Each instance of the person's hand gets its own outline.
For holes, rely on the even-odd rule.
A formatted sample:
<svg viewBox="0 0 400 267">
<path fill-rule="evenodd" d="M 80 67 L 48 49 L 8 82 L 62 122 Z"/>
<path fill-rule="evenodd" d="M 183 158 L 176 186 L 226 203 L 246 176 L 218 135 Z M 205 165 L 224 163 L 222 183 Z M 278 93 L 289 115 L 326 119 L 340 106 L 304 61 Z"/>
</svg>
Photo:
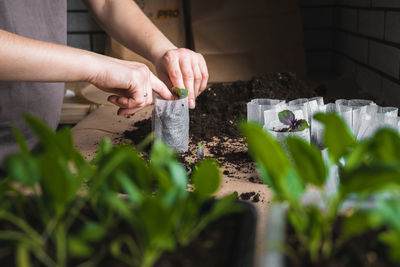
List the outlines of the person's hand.
<svg viewBox="0 0 400 267">
<path fill-rule="evenodd" d="M 191 108 L 195 108 L 195 100 L 200 93 L 206 89 L 209 75 L 206 63 L 203 56 L 200 54 L 185 48 L 180 48 L 167 51 L 164 55 L 154 62 L 159 78 L 170 88 L 175 86 L 188 89 L 189 107 Z"/>
<path fill-rule="evenodd" d="M 104 56 L 100 56 L 94 61 L 95 69 L 94 74 L 89 78 L 89 82 L 102 90 L 113 94 L 107 100 L 121 108 L 118 111 L 118 115 L 126 115 L 135 113 L 146 106 L 151 104 L 153 100 L 152 92 L 153 90 L 165 99 L 173 99 L 173 96 L 165 84 L 161 81 L 150 71 L 146 65 L 137 62 L 120 60 Z"/>
</svg>

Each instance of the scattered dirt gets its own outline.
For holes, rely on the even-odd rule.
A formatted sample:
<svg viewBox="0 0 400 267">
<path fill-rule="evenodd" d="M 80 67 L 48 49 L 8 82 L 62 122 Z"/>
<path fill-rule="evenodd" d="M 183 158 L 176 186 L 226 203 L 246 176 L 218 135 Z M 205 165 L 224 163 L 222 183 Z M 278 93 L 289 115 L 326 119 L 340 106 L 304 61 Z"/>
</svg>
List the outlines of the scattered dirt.
<svg viewBox="0 0 400 267">
<path fill-rule="evenodd" d="M 251 200 L 252 202 L 256 202 L 255 203 L 260 201 L 260 194 L 255 192 L 245 192 L 247 193 L 243 193 L 239 195 L 239 199 L 243 200 L 247 200 L 247 201 Z"/>
<path fill-rule="evenodd" d="M 289 100 L 306 97 L 313 97 L 317 95 L 313 90 L 308 87 L 302 82 L 296 79 L 295 75 L 291 73 L 273 73 L 255 77 L 249 81 L 239 81 L 231 83 L 215 83 L 210 85 L 197 99 L 197 104 L 195 109 L 190 111 L 190 136 L 189 151 L 181 156 L 182 160 L 195 162 L 198 148 L 196 143 L 200 142 L 204 148 L 206 157 L 214 157 L 220 164 L 225 176 L 231 178 L 249 181 L 256 183 L 262 183 L 256 174 L 254 165 L 247 151 L 246 145 L 237 128 L 238 122 L 245 120 L 247 116 L 247 109 L 246 105 L 251 99 L 258 98 L 267 98 Z M 135 144 L 140 143 L 143 139 L 151 130 L 151 120 L 148 119 L 137 122 L 132 130 L 124 132 L 123 138 L 130 140 Z"/>
</svg>

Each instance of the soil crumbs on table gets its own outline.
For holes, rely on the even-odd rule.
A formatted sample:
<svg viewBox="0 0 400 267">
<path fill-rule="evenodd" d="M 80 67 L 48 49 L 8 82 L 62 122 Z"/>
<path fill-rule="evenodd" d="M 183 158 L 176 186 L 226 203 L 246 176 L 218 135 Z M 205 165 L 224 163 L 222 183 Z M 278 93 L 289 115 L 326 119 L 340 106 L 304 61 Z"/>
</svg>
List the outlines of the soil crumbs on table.
<svg viewBox="0 0 400 267">
<path fill-rule="evenodd" d="M 181 156 L 181 160 L 188 163 L 190 158 L 192 162 L 196 162 L 198 145 L 199 141 L 204 149 L 206 157 L 211 157 L 217 160 L 220 164 L 225 176 L 234 179 L 246 180 L 255 183 L 261 183 L 256 173 L 254 164 L 247 152 L 247 148 L 243 138 L 237 128 L 238 122 L 245 120 L 247 116 L 247 108 L 246 104 L 253 99 L 258 98 L 266 98 L 286 100 L 291 100 L 306 97 L 313 97 L 317 95 L 315 91 L 306 86 L 303 82 L 297 80 L 295 75 L 291 73 L 273 73 L 255 77 L 249 81 L 239 81 L 231 83 L 215 83 L 210 85 L 197 99 L 196 104 L 196 108 L 190 111 L 190 136 L 189 151 Z M 123 132 L 123 138 L 129 140 L 134 144 L 140 143 L 151 131 L 151 119 L 147 119 L 135 123 L 133 130 Z"/>
</svg>

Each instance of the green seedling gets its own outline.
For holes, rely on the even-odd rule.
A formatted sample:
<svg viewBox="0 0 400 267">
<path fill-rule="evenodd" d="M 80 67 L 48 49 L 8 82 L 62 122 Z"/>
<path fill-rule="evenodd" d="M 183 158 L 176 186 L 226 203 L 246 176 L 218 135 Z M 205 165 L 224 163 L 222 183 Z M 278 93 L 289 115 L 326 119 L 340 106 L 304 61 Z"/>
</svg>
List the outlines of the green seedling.
<svg viewBox="0 0 400 267">
<path fill-rule="evenodd" d="M 204 150 L 201 143 L 199 141 L 198 146 L 198 151 L 197 156 L 199 160 L 202 160 L 204 157 Z"/>
<path fill-rule="evenodd" d="M 175 87 L 174 86 L 171 90 L 171 92 L 175 98 L 176 99 L 183 99 L 187 97 L 188 95 L 188 90 L 183 88 Z"/>
</svg>

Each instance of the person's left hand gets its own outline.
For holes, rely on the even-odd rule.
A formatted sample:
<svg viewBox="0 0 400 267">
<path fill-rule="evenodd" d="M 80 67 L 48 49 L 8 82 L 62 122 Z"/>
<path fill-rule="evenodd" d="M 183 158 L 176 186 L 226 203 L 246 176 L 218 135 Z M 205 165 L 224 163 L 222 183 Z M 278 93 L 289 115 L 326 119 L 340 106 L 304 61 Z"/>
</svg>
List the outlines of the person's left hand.
<svg viewBox="0 0 400 267">
<path fill-rule="evenodd" d="M 189 107 L 193 109 L 195 106 L 195 100 L 200 93 L 206 89 L 209 75 L 206 63 L 202 55 L 186 48 L 176 48 L 168 51 L 160 58 L 155 62 L 156 69 L 159 77 L 169 88 L 175 86 L 188 89 Z"/>
</svg>

